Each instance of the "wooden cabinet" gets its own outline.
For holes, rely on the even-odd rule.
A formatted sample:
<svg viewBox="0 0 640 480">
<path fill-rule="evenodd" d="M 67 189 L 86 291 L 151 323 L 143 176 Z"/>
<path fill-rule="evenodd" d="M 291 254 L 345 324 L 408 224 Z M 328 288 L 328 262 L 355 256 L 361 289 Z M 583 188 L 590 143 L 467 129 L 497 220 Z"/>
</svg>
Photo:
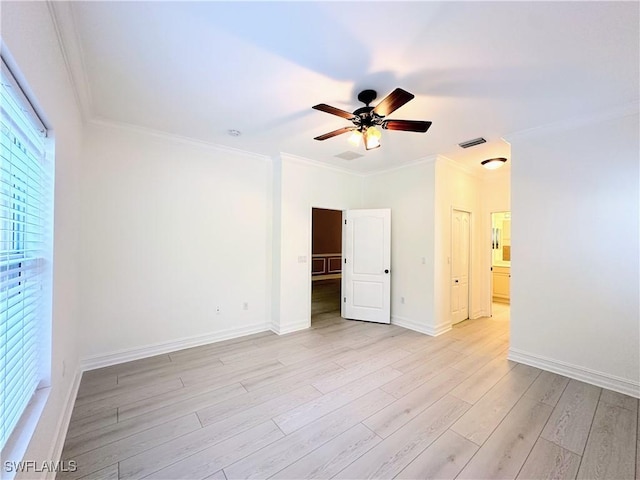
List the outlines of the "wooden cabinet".
<svg viewBox="0 0 640 480">
<path fill-rule="evenodd" d="M 493 276 L 493 293 L 492 291 L 493 300 L 497 302 L 509 303 L 510 299 L 510 267 L 500 267 L 494 266 L 492 274 Z"/>
</svg>

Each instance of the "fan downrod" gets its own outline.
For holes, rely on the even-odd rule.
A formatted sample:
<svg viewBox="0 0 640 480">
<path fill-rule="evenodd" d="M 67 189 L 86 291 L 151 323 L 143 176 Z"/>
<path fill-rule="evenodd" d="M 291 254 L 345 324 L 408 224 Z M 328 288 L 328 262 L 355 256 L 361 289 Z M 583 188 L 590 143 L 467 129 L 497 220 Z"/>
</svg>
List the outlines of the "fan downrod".
<svg viewBox="0 0 640 480">
<path fill-rule="evenodd" d="M 364 90 L 358 94 L 358 100 L 368 106 L 372 101 L 376 99 L 378 93 L 374 90 L 369 89 L 365 90 Z"/>
</svg>

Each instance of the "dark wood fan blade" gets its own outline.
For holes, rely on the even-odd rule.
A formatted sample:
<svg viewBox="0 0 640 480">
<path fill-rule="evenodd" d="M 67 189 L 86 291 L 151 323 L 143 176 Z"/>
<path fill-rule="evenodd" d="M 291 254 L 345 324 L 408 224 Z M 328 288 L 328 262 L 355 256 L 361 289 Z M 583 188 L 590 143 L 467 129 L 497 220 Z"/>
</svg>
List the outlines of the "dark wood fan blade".
<svg viewBox="0 0 640 480">
<path fill-rule="evenodd" d="M 345 118 L 350 120 L 356 117 L 354 114 L 325 104 L 319 104 L 312 107 L 314 109 Z"/>
<path fill-rule="evenodd" d="M 319 140 L 321 141 L 341 134 L 346 133 L 355 129 L 355 127 L 343 127 L 345 128 L 338 129 L 320 136 L 314 138 L 315 140 Z"/>
<path fill-rule="evenodd" d="M 427 121 L 401 120 L 385 120 L 382 125 L 383 129 L 394 130 L 406 131 L 419 132 L 425 132 L 429 129 L 433 122 Z"/>
<path fill-rule="evenodd" d="M 380 116 L 387 116 L 414 98 L 414 95 L 400 88 L 397 88 L 385 98 L 374 108 L 373 112 Z"/>
</svg>

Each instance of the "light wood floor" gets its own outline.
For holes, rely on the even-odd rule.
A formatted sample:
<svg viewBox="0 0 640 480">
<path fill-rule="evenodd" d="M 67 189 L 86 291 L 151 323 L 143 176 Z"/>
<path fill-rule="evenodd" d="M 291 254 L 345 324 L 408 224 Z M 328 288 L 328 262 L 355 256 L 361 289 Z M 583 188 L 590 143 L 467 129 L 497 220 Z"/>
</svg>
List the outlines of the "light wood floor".
<svg viewBox="0 0 640 480">
<path fill-rule="evenodd" d="M 58 474 L 58 478 L 128 479 L 343 478 L 461 479 L 540 478 L 634 479 L 638 454 L 638 400 L 507 360 L 509 306 L 496 306 L 494 317 L 462 322 L 443 336 L 432 338 L 396 326 L 344 321 L 334 311 L 315 316 L 311 329 L 283 336 L 264 333 L 88 372 L 83 377 L 62 457 L 77 462 L 79 469 L 74 473 Z"/>
</svg>

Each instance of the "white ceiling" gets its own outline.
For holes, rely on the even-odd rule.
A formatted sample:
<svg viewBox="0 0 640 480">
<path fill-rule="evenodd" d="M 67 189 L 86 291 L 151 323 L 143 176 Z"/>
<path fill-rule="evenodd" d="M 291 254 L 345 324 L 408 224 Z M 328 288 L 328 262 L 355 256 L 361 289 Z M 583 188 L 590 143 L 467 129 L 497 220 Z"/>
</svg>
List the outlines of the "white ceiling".
<svg viewBox="0 0 640 480">
<path fill-rule="evenodd" d="M 440 153 L 477 169 L 478 160 L 491 156 L 509 156 L 509 146 L 500 139 L 505 134 L 628 105 L 639 98 L 639 2 L 282 2 L 93 2 L 66 3 L 70 15 L 57 15 L 63 29 L 76 33 L 63 36 L 66 50 L 81 52 L 71 67 L 87 117 L 122 123 L 269 155 L 282 151 L 361 172 L 389 168 Z M 382 148 L 369 152 L 351 147 L 345 134 L 319 143 L 313 137 L 350 124 L 347 120 L 310 109 L 314 104 L 325 103 L 350 111 L 360 106 L 356 94 L 367 87 L 379 91 L 378 101 L 398 86 L 413 93 L 416 98 L 392 114 L 389 118 L 431 120 L 434 124 L 426 134 L 383 131 Z M 491 144 L 462 151 L 456 143 L 483 135 Z M 354 150 L 365 155 L 355 160 L 340 160 L 336 154 Z M 228 129 L 241 130 L 241 137 L 228 136 Z"/>
</svg>

